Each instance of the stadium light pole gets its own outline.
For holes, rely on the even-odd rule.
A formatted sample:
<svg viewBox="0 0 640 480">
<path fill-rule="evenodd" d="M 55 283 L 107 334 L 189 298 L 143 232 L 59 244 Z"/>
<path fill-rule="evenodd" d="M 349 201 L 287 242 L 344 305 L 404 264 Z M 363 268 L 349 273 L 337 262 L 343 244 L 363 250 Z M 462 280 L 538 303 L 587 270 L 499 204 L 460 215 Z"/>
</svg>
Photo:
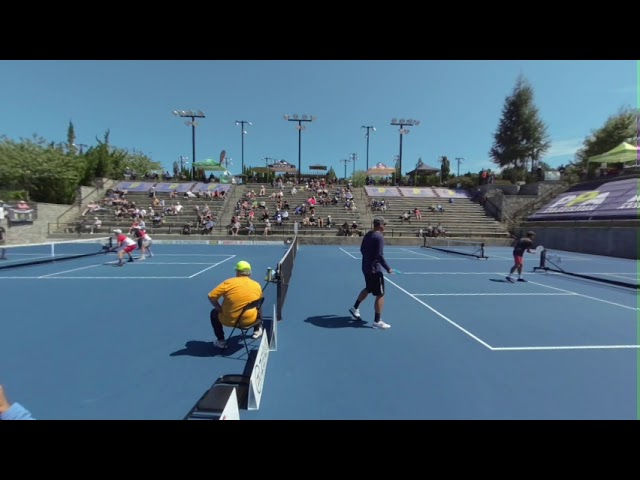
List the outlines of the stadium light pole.
<svg viewBox="0 0 640 480">
<path fill-rule="evenodd" d="M 358 157 L 357 153 L 352 153 L 350 156 L 350 161 L 353 162 L 353 174 L 351 175 L 355 174 L 355 163 L 358 159 Z"/>
<path fill-rule="evenodd" d="M 342 160 L 338 160 L 342 163 L 344 163 L 344 171 L 345 169 L 344 178 L 346 182 L 347 174 L 347 164 L 352 160 L 348 159 L 340 159 Z"/>
<path fill-rule="evenodd" d="M 456 157 L 455 159 L 457 162 L 457 175 L 459 178 L 460 174 L 460 163 L 464 161 L 464 158 L 460 157 Z"/>
<path fill-rule="evenodd" d="M 240 120 L 235 122 L 236 124 L 241 126 L 241 175 L 244 175 L 244 136 L 248 133 L 245 129 L 245 125 L 252 125 L 252 123 L 244 120 Z"/>
<path fill-rule="evenodd" d="M 369 144 L 370 130 L 376 131 L 375 127 L 373 126 L 362 126 L 361 128 L 367 129 L 366 130 L 366 135 L 365 133 L 366 139 L 366 170 L 370 169 L 369 168 Z"/>
<path fill-rule="evenodd" d="M 307 128 L 301 124 L 304 122 L 311 122 L 317 120 L 317 117 L 310 115 L 305 114 L 300 116 L 296 114 L 290 115 L 284 115 L 284 119 L 288 121 L 296 122 L 299 124 L 295 127 L 298 131 L 298 185 L 301 180 L 301 132 Z"/>
<path fill-rule="evenodd" d="M 192 127 L 192 179 L 195 180 L 196 147 L 195 136 L 195 128 L 198 124 L 195 118 L 205 118 L 205 114 L 200 110 L 196 111 L 188 110 L 176 110 L 172 112 L 176 116 L 184 118 L 190 118 L 190 121 L 186 121 L 185 125 Z"/>
<path fill-rule="evenodd" d="M 399 154 L 398 161 L 400 175 L 399 176 L 401 180 L 402 176 L 402 155 L 403 135 L 410 133 L 410 130 L 404 127 L 415 126 L 420 125 L 420 121 L 412 119 L 399 119 L 393 118 L 390 124 L 394 126 L 399 126 L 400 140 Z"/>
</svg>

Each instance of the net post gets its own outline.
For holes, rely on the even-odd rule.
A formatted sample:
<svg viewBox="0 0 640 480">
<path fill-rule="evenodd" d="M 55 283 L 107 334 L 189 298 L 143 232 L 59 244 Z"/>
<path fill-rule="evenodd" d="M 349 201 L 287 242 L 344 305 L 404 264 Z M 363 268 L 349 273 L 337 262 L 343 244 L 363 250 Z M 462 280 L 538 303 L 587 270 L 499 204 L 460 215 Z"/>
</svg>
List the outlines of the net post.
<svg viewBox="0 0 640 480">
<path fill-rule="evenodd" d="M 533 268 L 533 272 L 540 270 L 547 270 L 546 263 L 546 249 L 542 249 L 542 250 L 540 254 L 540 261 L 539 266 Z"/>
</svg>

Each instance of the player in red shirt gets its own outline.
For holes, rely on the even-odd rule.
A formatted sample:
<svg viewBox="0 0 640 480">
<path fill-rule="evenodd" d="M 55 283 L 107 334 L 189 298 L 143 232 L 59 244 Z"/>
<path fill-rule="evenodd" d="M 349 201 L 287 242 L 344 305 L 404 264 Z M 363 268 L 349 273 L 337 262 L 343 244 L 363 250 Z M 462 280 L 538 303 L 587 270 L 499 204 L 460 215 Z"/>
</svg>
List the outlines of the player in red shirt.
<svg viewBox="0 0 640 480">
<path fill-rule="evenodd" d="M 117 234 L 117 253 L 119 260 L 118 264 L 115 266 L 123 266 L 124 262 L 123 258 L 125 253 L 127 254 L 129 258 L 128 262 L 133 262 L 134 260 L 131 254 L 137 247 L 136 242 L 131 239 L 127 236 L 119 229 L 116 229 L 112 231 Z"/>
</svg>

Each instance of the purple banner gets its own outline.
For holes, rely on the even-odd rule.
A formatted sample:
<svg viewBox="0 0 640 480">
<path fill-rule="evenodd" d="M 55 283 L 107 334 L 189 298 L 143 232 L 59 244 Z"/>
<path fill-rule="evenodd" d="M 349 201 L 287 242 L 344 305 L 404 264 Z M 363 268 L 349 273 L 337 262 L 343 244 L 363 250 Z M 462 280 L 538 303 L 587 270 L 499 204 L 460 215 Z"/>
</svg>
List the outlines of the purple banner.
<svg viewBox="0 0 640 480">
<path fill-rule="evenodd" d="M 199 191 L 204 192 L 209 191 L 213 193 L 215 191 L 221 192 L 225 192 L 225 194 L 229 191 L 232 185 L 230 184 L 208 183 L 201 183 L 196 184 L 191 191 L 195 193 Z"/>
<path fill-rule="evenodd" d="M 190 190 L 194 184 L 193 182 L 181 183 L 176 182 L 174 183 L 160 183 L 156 184 L 156 192 L 161 193 L 169 193 L 175 191 L 179 193 L 184 193 Z"/>
<path fill-rule="evenodd" d="M 442 198 L 468 198 L 470 197 L 469 193 L 465 190 L 461 189 L 455 189 L 435 188 L 434 191 L 436 196 Z"/>
<path fill-rule="evenodd" d="M 404 197 L 430 198 L 432 198 L 436 196 L 432 188 L 425 187 L 421 188 L 417 188 L 399 187 L 398 189 Z"/>
<path fill-rule="evenodd" d="M 126 190 L 129 192 L 148 192 L 151 187 L 156 184 L 154 182 L 121 182 L 114 188 L 117 190 Z"/>
<path fill-rule="evenodd" d="M 589 189 L 577 190 L 563 193 L 528 218 L 530 221 L 553 220 L 625 219 L 637 219 L 639 202 L 638 179 L 634 178 L 604 183 L 598 186 Z"/>
<path fill-rule="evenodd" d="M 400 193 L 397 187 L 379 187 L 367 186 L 365 187 L 368 197 L 399 197 Z"/>
</svg>

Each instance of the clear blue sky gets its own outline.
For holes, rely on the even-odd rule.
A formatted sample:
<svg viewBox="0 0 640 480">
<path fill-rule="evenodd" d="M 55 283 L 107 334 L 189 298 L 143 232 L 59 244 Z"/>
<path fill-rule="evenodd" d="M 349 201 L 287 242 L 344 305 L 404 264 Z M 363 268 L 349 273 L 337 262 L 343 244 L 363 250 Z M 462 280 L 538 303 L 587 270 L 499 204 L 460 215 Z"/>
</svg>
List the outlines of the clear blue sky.
<svg viewBox="0 0 640 480">
<path fill-rule="evenodd" d="M 191 130 L 182 119 L 172 115 L 173 110 L 201 109 L 207 117 L 200 120 L 196 133 L 197 158 L 218 158 L 223 148 L 232 160 L 231 172 L 239 175 L 241 160 L 241 132 L 235 120 L 251 121 L 245 140 L 245 165 L 264 166 L 263 158 L 272 157 L 298 164 L 298 135 L 293 122 L 284 121 L 283 114 L 310 114 L 318 117 L 302 134 L 302 171 L 307 173 L 309 164 L 333 166 L 340 177 L 345 174 L 342 160 L 357 152 L 356 170 L 365 170 L 366 142 L 362 125 L 376 126 L 370 137 L 369 166 L 381 161 L 389 166 L 400 149 L 398 127 L 390 126 L 391 118 L 414 118 L 422 123 L 403 139 L 403 172 L 411 170 L 419 158 L 433 167 L 442 154 L 452 159 L 452 172 L 457 172 L 455 157 L 464 157 L 460 173 L 494 167 L 488 155 L 506 96 L 510 94 L 518 74 L 523 73 L 535 89 L 535 99 L 554 145 L 544 160 L 555 167 L 570 160 L 586 136 L 622 107 L 638 105 L 637 61 L 431 61 L 353 61 L 349 60 L 277 61 L 128 61 L 1 61 L 0 66 L 0 103 L 2 107 L 0 132 L 15 140 L 37 134 L 53 142 L 65 142 L 69 120 L 74 124 L 78 143 L 91 145 L 109 129 L 112 145 L 144 152 L 169 169 L 180 155 L 192 158 Z"/>
</svg>

